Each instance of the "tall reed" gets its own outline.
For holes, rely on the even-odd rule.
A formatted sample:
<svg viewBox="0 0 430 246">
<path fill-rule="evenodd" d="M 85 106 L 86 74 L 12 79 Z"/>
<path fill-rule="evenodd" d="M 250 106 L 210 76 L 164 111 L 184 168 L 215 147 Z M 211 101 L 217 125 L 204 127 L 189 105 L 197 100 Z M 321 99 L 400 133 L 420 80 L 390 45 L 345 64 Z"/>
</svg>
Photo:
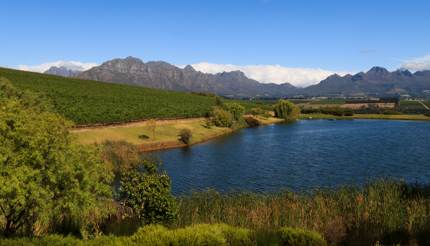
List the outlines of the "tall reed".
<svg viewBox="0 0 430 246">
<path fill-rule="evenodd" d="M 322 234 L 331 244 L 368 245 L 377 243 L 426 244 L 430 243 L 430 235 L 424 233 L 430 231 L 430 209 L 429 190 L 427 186 L 414 185 L 386 180 L 378 180 L 361 188 L 353 187 L 345 187 L 334 190 L 317 190 L 304 194 L 285 192 L 270 194 L 236 193 L 222 194 L 212 190 L 190 194 L 179 199 L 179 218 L 175 225 L 179 227 L 200 223 L 221 223 L 253 229 L 260 232 L 271 232 L 283 226 L 297 227 L 316 231 Z"/>
</svg>

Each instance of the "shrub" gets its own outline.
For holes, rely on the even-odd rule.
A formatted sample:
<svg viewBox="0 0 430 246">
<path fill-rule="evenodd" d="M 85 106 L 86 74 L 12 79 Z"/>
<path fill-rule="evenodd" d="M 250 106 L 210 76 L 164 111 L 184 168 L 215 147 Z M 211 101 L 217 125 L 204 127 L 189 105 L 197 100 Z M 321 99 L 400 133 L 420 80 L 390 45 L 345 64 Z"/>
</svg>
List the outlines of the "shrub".
<svg viewBox="0 0 430 246">
<path fill-rule="evenodd" d="M 137 137 L 140 139 L 141 139 L 145 140 L 150 138 L 150 137 L 144 134 L 142 134 Z"/>
<path fill-rule="evenodd" d="M 229 112 L 219 107 L 213 107 L 212 111 L 211 112 L 212 121 L 215 126 L 222 127 L 230 127 L 233 125 L 234 121 L 233 115 Z"/>
<path fill-rule="evenodd" d="M 233 117 L 235 121 L 239 121 L 242 117 L 245 111 L 245 108 L 241 105 L 237 103 L 228 103 L 224 104 L 224 109 L 232 114 Z"/>
<path fill-rule="evenodd" d="M 102 158 L 106 166 L 114 173 L 118 179 L 122 173 L 129 170 L 133 168 L 140 163 L 140 159 L 139 150 L 137 146 L 132 144 L 125 141 L 105 141 L 102 145 Z"/>
<path fill-rule="evenodd" d="M 297 120 L 300 114 L 300 108 L 291 102 L 287 100 L 279 100 L 274 106 L 274 111 L 275 117 L 282 118 L 286 120 L 287 121 L 293 121 Z"/>
<path fill-rule="evenodd" d="M 267 112 L 266 111 L 259 107 L 255 107 L 257 108 L 252 108 L 249 113 L 252 115 L 256 116 L 263 115 Z"/>
<path fill-rule="evenodd" d="M 179 136 L 180 141 L 181 141 L 186 144 L 190 144 L 192 136 L 192 133 L 190 129 L 185 128 L 180 131 Z"/>
<path fill-rule="evenodd" d="M 244 118 L 246 122 L 249 127 L 257 127 L 261 125 L 261 122 L 259 120 L 252 116 L 249 116 Z"/>
<path fill-rule="evenodd" d="M 179 246 L 194 245 L 205 245 L 209 246 L 214 245 L 241 245 L 245 246 L 250 245 L 255 245 L 255 241 L 250 230 L 230 226 L 223 224 L 200 224 L 177 229 L 169 230 L 162 226 L 156 225 L 146 226 L 142 228 L 131 237 L 129 241 L 133 244 L 142 245 L 175 245 Z"/>
<path fill-rule="evenodd" d="M 280 245 L 285 246 L 325 246 L 328 244 L 327 243 L 324 239 L 319 233 L 312 231 L 308 231 L 298 228 L 284 227 L 279 230 L 279 239 Z"/>
<path fill-rule="evenodd" d="M 171 185 L 169 176 L 164 172 L 159 172 L 157 163 L 145 160 L 140 165 L 122 174 L 120 185 L 120 196 L 126 206 L 131 208 L 133 210 L 133 214 L 139 218 L 142 224 L 165 223 L 172 222 L 176 217 L 176 202 L 171 193 Z"/>
<path fill-rule="evenodd" d="M 6 239 L 0 240 L 0 246 L 82 246 L 87 245 L 83 243 L 84 241 L 70 236 L 66 237 L 61 236 L 57 235 L 48 235 L 50 236 L 46 236 L 38 238 L 24 238 Z"/>
</svg>

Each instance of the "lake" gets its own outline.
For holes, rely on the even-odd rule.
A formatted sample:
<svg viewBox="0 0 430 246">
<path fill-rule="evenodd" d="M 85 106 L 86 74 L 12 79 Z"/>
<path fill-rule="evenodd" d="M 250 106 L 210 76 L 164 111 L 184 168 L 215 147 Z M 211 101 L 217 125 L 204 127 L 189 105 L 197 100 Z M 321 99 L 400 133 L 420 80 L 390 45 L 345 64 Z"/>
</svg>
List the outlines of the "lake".
<svg viewBox="0 0 430 246">
<path fill-rule="evenodd" d="M 387 178 L 402 179 L 408 182 L 430 182 L 430 123 L 415 121 L 357 120 L 332 121 L 328 120 L 303 120 L 292 124 L 281 124 L 255 128 L 244 129 L 225 137 L 184 149 L 175 149 L 152 153 L 163 162 L 163 167 L 171 177 L 174 193 L 179 194 L 202 189 L 213 188 L 220 191 L 241 190 L 263 192 L 277 191 L 286 189 L 296 191 L 353 184 L 359 185 L 378 178 Z"/>
</svg>

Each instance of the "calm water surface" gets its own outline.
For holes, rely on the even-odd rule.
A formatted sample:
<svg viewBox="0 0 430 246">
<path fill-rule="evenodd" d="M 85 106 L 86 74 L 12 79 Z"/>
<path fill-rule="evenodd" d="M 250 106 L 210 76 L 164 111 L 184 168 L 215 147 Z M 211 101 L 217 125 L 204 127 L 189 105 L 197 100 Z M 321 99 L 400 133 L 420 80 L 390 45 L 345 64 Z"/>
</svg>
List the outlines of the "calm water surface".
<svg viewBox="0 0 430 246">
<path fill-rule="evenodd" d="M 314 120 L 316 121 L 302 121 L 292 124 L 283 124 L 242 130 L 231 135 L 186 149 L 177 149 L 158 152 L 153 154 L 162 160 L 164 168 L 171 177 L 175 194 L 201 189 L 212 188 L 222 191 L 240 190 L 255 191 L 275 191 L 283 189 L 298 190 L 305 190 L 321 187 L 333 187 L 349 184 L 362 184 L 375 178 L 386 177 L 405 180 L 409 182 L 430 182 L 430 122 L 412 121 L 357 120 L 344 121 Z"/>
</svg>

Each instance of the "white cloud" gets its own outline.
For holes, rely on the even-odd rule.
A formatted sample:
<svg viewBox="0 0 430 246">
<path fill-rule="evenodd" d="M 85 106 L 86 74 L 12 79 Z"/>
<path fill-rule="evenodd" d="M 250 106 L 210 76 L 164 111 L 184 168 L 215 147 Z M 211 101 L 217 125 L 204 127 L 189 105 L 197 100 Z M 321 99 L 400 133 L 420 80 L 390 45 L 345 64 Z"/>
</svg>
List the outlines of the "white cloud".
<svg viewBox="0 0 430 246">
<path fill-rule="evenodd" d="M 60 60 L 60 61 L 49 62 L 36 65 L 18 65 L 17 69 L 28 71 L 38 72 L 42 73 L 49 69 L 50 67 L 55 66 L 60 67 L 62 66 L 72 70 L 81 71 L 87 70 L 93 67 L 99 65 L 95 63 L 85 63 L 77 61 L 64 61 Z"/>
<path fill-rule="evenodd" d="M 299 87 L 303 87 L 318 83 L 322 80 L 335 73 L 345 76 L 346 72 L 337 72 L 325 70 L 317 68 L 299 68 L 285 67 L 278 65 L 243 65 L 245 66 L 228 64 L 216 64 L 203 62 L 201 63 L 191 64 L 196 70 L 207 73 L 212 73 L 227 72 L 239 70 L 245 73 L 248 77 L 264 83 L 276 83 L 278 84 L 287 82 Z"/>
<path fill-rule="evenodd" d="M 427 55 L 420 57 L 407 60 L 401 65 L 401 68 L 406 69 L 413 71 L 430 70 L 430 54 L 427 54 Z"/>
</svg>

